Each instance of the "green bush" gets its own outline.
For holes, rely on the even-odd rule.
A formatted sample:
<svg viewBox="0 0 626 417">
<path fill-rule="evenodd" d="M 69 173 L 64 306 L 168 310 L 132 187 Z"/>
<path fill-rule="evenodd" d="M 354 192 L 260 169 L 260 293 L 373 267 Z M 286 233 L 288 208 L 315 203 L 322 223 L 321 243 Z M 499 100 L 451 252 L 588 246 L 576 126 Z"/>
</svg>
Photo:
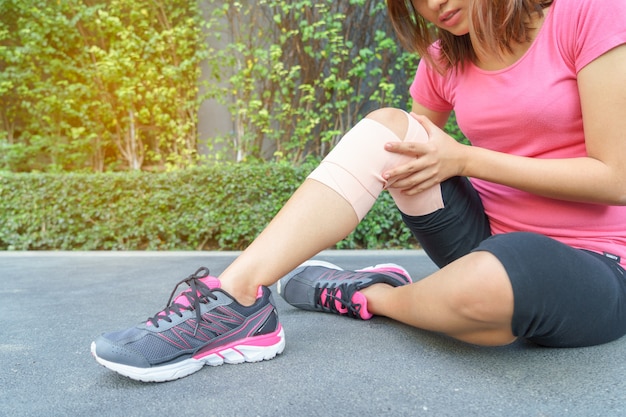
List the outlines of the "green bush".
<svg viewBox="0 0 626 417">
<path fill-rule="evenodd" d="M 0 250 L 239 250 L 245 248 L 266 225 L 310 172 L 312 164 L 294 167 L 284 163 L 268 164 L 225 164 L 158 174 L 141 172 L 92 174 L 0 174 Z M 338 244 L 336 248 L 373 248 L 410 247 L 413 243 L 410 233 L 404 226 L 390 196 L 385 192 L 354 233 Z"/>
</svg>

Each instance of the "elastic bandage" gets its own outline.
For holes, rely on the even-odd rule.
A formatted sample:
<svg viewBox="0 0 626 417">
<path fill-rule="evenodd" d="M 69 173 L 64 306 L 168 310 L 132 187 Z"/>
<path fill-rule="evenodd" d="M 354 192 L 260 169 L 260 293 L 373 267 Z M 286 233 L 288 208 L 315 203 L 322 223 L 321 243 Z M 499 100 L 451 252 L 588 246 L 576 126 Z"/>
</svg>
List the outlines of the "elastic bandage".
<svg viewBox="0 0 626 417">
<path fill-rule="evenodd" d="M 405 141 L 428 142 L 428 136 L 421 124 L 404 111 L 408 119 L 407 133 L 402 140 L 394 132 L 382 124 L 370 118 L 365 118 L 356 124 L 340 141 L 322 162 L 308 177 L 324 184 L 334 190 L 350 203 L 360 221 L 365 217 L 382 191 L 390 185 L 381 175 L 388 170 L 407 163 L 415 158 L 410 156 L 389 152 L 384 149 L 385 143 Z M 399 209 L 407 215 L 416 216 L 428 214 L 444 207 L 440 186 L 436 185 L 414 196 L 408 196 L 393 188 L 389 191 Z"/>
</svg>

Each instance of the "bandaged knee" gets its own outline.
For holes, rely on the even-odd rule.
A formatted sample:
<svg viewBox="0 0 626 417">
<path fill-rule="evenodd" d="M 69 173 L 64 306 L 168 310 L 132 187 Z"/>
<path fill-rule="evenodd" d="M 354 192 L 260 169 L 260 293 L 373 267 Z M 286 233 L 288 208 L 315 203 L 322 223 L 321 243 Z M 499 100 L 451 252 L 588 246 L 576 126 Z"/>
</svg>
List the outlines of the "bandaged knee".
<svg viewBox="0 0 626 417">
<path fill-rule="evenodd" d="M 381 175 L 388 170 L 410 162 L 414 157 L 386 151 L 383 146 L 389 142 L 413 141 L 418 142 L 428 142 L 428 135 L 419 122 L 407 113 L 408 126 L 405 138 L 400 138 L 391 130 L 379 122 L 366 118 L 357 123 L 341 140 L 308 178 L 322 183 L 334 190 L 350 203 L 360 221 L 365 217 L 382 191 L 389 185 Z M 436 185 L 414 196 L 408 196 L 395 189 L 389 190 L 398 208 L 407 215 L 416 216 L 426 215 L 444 207 L 440 185 Z"/>
</svg>

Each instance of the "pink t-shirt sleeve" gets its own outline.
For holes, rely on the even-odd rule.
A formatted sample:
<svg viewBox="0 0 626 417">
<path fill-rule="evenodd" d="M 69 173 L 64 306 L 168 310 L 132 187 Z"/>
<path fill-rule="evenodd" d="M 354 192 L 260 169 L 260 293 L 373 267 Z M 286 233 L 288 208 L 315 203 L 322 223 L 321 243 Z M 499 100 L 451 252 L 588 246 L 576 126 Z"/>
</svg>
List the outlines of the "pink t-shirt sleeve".
<svg viewBox="0 0 626 417">
<path fill-rule="evenodd" d="M 609 2 L 597 0 L 559 0 L 559 16 L 555 16 L 564 29 L 574 40 L 574 58 L 576 73 L 592 61 L 608 51 L 626 42 L 626 1 Z"/>
<path fill-rule="evenodd" d="M 453 91 L 450 87 L 451 85 L 450 80 L 440 74 L 424 59 L 421 59 L 415 77 L 410 87 L 410 93 L 413 100 L 431 110 L 439 112 L 444 112 L 453 110 L 454 105 L 451 98 Z M 437 45 L 432 45 L 431 50 L 436 55 L 438 50 Z"/>
</svg>

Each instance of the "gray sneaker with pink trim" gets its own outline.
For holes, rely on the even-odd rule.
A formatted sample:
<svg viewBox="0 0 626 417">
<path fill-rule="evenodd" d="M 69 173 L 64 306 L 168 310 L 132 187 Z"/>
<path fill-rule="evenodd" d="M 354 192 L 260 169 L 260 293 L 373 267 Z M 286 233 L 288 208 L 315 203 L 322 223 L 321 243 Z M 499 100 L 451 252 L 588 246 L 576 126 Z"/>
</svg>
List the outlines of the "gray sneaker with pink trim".
<svg viewBox="0 0 626 417">
<path fill-rule="evenodd" d="M 193 274 L 181 281 L 172 292 L 165 308 L 143 323 L 121 331 L 101 334 L 91 345 L 91 352 L 98 363 L 124 376 L 146 382 L 158 382 L 174 380 L 191 374 L 199 370 L 205 365 L 233 364 L 247 362 L 254 362 L 271 359 L 283 351 L 285 344 L 284 333 L 279 321 L 273 298 L 269 289 L 263 286 L 259 287 L 256 302 L 250 306 L 243 306 L 222 289 L 218 279 L 209 275 L 208 269 L 201 268 Z M 180 284 L 186 284 L 190 287 L 173 299 Z"/>
<path fill-rule="evenodd" d="M 383 283 L 396 287 L 412 283 L 410 275 L 404 268 L 395 264 L 382 264 L 354 271 L 347 271 L 332 263 L 322 261 L 312 260 L 306 262 L 279 280 L 277 284 L 278 293 L 291 305 L 305 310 L 316 311 L 345 315 L 353 318 L 367 320 L 373 316 L 367 309 L 367 298 L 359 291 L 377 283 Z"/>
</svg>

